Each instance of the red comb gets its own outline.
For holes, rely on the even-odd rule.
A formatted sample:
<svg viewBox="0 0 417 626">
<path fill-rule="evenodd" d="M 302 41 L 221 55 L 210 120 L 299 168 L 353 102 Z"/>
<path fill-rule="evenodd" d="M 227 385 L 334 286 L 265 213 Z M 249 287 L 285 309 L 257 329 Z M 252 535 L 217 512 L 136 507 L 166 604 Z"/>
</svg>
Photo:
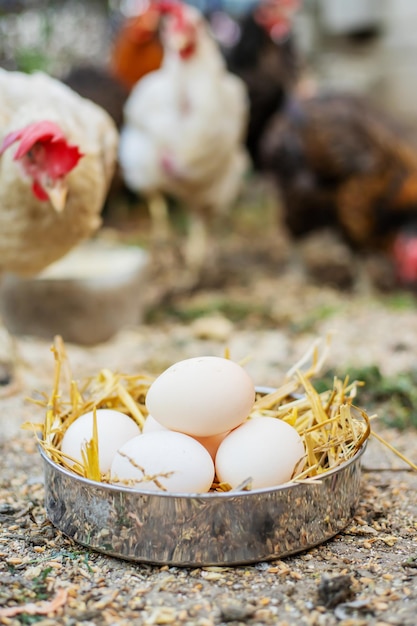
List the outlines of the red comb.
<svg viewBox="0 0 417 626">
<path fill-rule="evenodd" d="M 29 125 L 24 128 L 9 134 L 5 137 L 1 147 L 0 148 L 0 155 L 11 145 L 20 139 L 20 144 L 14 156 L 15 161 L 19 159 L 27 153 L 33 146 L 36 142 L 48 140 L 53 141 L 61 141 L 66 139 L 62 131 L 55 123 L 48 121 L 41 121 Z"/>
<path fill-rule="evenodd" d="M 157 0 L 155 4 L 159 10 L 163 14 L 167 14 L 172 15 L 176 17 L 181 20 L 184 16 L 184 9 L 183 5 L 179 2 L 175 0 Z"/>
<path fill-rule="evenodd" d="M 255 11 L 255 21 L 259 24 L 266 30 L 273 39 L 278 41 L 283 40 L 289 35 L 293 25 L 293 16 L 299 9 L 301 4 L 301 0 L 263 0 L 258 6 Z"/>
<path fill-rule="evenodd" d="M 4 152 L 5 150 L 18 140 L 21 136 L 21 131 L 14 131 L 16 132 L 9 133 L 4 139 L 0 147 L 0 157 Z"/>
<path fill-rule="evenodd" d="M 4 139 L 0 149 L 0 156 L 10 146 L 17 141 L 21 141 L 14 155 L 14 160 L 18 160 L 25 156 L 37 142 L 43 142 L 46 149 L 46 153 L 44 166 L 50 175 L 55 178 L 64 175 L 73 169 L 83 155 L 75 145 L 69 145 L 60 127 L 54 123 L 49 121 L 41 121 L 29 125 L 19 130 L 8 134 Z"/>
<path fill-rule="evenodd" d="M 405 284 L 417 281 L 417 237 L 412 233 L 400 233 L 395 237 L 393 248 L 393 256 L 396 267 L 397 273 L 401 282 Z"/>
<path fill-rule="evenodd" d="M 178 12 L 181 8 L 181 3 L 175 0 L 156 0 L 155 4 L 159 9 L 162 12 L 170 13 L 171 12 Z"/>
</svg>

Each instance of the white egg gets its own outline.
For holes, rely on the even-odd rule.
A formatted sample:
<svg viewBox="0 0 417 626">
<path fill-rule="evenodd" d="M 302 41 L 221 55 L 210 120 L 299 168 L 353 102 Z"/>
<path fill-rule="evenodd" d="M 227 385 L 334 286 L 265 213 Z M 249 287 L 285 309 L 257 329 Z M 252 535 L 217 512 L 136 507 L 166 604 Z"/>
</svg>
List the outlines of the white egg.
<svg viewBox="0 0 417 626">
<path fill-rule="evenodd" d="M 249 414 L 255 400 L 255 391 L 253 381 L 242 367 L 229 359 L 209 356 L 192 358 L 178 362 L 167 369 L 153 382 L 147 393 L 146 404 L 149 412 L 156 420 L 167 428 L 198 437 L 207 437 L 228 431 L 242 423 Z"/>
<path fill-rule="evenodd" d="M 140 428 L 130 417 L 123 413 L 109 409 L 100 409 L 96 410 L 97 418 L 99 464 L 101 473 L 107 472 L 110 468 L 114 456 L 117 450 L 128 440 L 140 434 Z M 81 451 L 86 442 L 92 440 L 93 430 L 93 412 L 92 411 L 78 417 L 68 428 L 64 434 L 61 446 L 61 451 L 65 454 L 82 463 L 82 456 Z"/>
<path fill-rule="evenodd" d="M 251 485 L 253 489 L 277 486 L 290 480 L 296 470 L 301 471 L 304 461 L 305 451 L 303 442 L 297 431 L 291 426 L 280 419 L 269 417 L 256 417 L 248 420 L 229 434 L 219 446 L 215 460 L 217 478 L 222 482 L 228 483 L 234 488 L 243 483 L 246 479 L 251 478 Z"/>
<path fill-rule="evenodd" d="M 129 481 L 129 486 L 148 491 L 165 491 L 179 493 L 201 493 L 209 491 L 214 478 L 214 464 L 210 455 L 202 445 L 190 436 L 180 433 L 167 430 L 160 430 L 140 435 L 130 440 L 122 446 L 115 456 L 111 468 L 111 478 L 112 482 Z M 154 476 L 154 481 L 148 478 Z"/>
</svg>

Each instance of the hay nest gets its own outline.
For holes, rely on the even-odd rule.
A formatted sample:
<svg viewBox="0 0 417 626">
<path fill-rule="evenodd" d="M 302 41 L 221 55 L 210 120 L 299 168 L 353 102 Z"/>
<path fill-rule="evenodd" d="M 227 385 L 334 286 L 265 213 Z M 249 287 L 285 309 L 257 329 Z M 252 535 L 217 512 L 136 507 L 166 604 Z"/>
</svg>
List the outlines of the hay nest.
<svg viewBox="0 0 417 626">
<path fill-rule="evenodd" d="M 338 467 L 356 455 L 371 433 L 370 418 L 365 411 L 354 404 L 358 389 L 363 383 L 335 378 L 332 387 L 320 393 L 315 389 L 312 380 L 320 371 L 328 351 L 329 342 L 320 340 L 314 344 L 307 354 L 289 370 L 281 385 L 273 390 L 259 390 L 249 418 L 263 416 L 284 420 L 296 429 L 304 441 L 306 453 L 302 471 L 292 477 L 292 481 L 302 481 L 318 479 L 322 474 Z M 98 447 L 97 428 L 93 429 L 92 439 L 85 444 L 82 463 L 65 456 L 60 449 L 63 436 L 68 427 L 82 414 L 102 408 L 113 409 L 127 414 L 142 428 L 147 417 L 146 394 L 155 377 L 145 374 L 127 375 L 103 369 L 96 375 L 78 384 L 73 377 L 63 341 L 57 336 L 51 349 L 55 360 L 55 372 L 51 394 L 33 402 L 45 408 L 45 420 L 43 424 L 30 424 L 25 427 L 34 428 L 40 444 L 48 457 L 56 463 L 83 477 L 109 483 L 109 475 L 100 474 L 98 462 Z M 214 482 L 211 490 L 228 491 L 230 486 Z M 240 488 L 251 488 L 245 485 Z"/>
</svg>

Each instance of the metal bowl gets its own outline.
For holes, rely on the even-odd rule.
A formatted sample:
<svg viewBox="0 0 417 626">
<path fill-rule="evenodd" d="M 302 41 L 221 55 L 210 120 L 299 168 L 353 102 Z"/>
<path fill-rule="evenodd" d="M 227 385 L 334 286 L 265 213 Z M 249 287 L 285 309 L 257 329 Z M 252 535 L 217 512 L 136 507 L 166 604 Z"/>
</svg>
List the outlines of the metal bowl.
<svg viewBox="0 0 417 626">
<path fill-rule="evenodd" d="M 365 444 L 354 457 L 336 469 L 303 483 L 288 483 L 275 488 L 219 493 L 193 494 L 174 494 L 149 492 L 101 483 L 79 477 L 55 463 L 41 450 L 45 471 L 46 511 L 51 522 L 65 534 L 84 546 L 112 556 L 138 562 L 182 566 L 237 565 L 276 559 L 308 549 L 329 539 L 346 527 L 353 515 L 359 499 L 361 469 L 360 460 L 365 448 Z"/>
</svg>

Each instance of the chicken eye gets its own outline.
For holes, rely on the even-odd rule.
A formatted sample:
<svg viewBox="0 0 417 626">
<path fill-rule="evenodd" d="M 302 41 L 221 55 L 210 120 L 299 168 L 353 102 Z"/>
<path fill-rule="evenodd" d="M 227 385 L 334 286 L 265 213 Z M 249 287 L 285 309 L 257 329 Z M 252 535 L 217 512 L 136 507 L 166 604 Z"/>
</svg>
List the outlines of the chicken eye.
<svg viewBox="0 0 417 626">
<path fill-rule="evenodd" d="M 26 155 L 27 159 L 33 163 L 34 162 L 35 162 L 38 157 L 41 150 L 41 146 L 40 145 L 35 143 L 27 152 Z"/>
</svg>

